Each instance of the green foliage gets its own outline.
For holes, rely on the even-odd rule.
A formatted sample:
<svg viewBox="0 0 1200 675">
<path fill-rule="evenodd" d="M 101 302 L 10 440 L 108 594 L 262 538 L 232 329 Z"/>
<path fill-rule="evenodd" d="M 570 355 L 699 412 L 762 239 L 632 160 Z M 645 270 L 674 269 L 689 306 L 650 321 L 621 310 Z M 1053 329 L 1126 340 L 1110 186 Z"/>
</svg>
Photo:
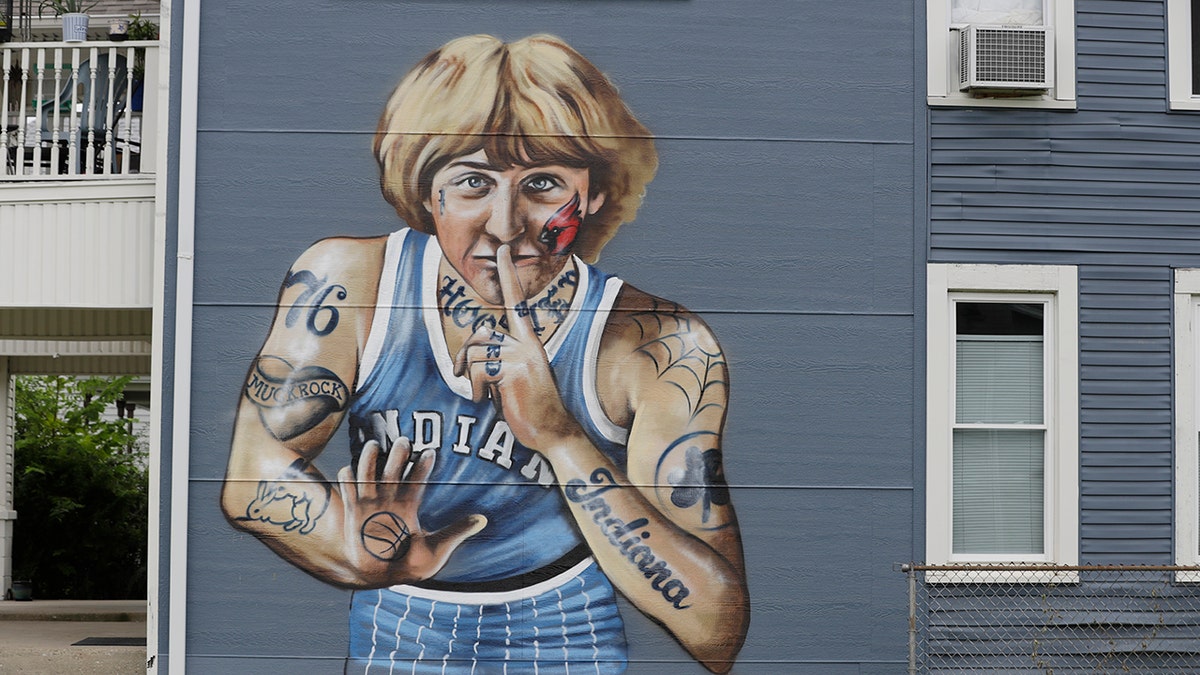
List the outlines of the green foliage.
<svg viewBox="0 0 1200 675">
<path fill-rule="evenodd" d="M 41 17 L 46 9 L 51 10 L 55 16 L 59 16 L 70 13 L 85 13 L 97 5 L 99 2 L 84 0 L 42 0 L 39 5 L 39 17 Z"/>
<path fill-rule="evenodd" d="M 140 11 L 135 14 L 129 15 L 129 24 L 127 34 L 127 38 L 131 40 L 155 40 L 159 39 L 159 29 L 158 25 L 148 19 L 142 18 Z"/>
<path fill-rule="evenodd" d="M 38 598 L 116 599 L 145 597 L 147 540 L 147 457 L 125 420 L 104 420 L 101 414 L 120 398 L 130 378 L 20 377 L 16 379 L 15 409 L 16 413 L 14 499 L 17 512 L 13 545 L 14 579 L 33 579 Z"/>
<path fill-rule="evenodd" d="M 136 14 L 129 14 L 129 23 L 126 36 L 130 40 L 159 40 L 159 26 L 150 20 L 143 18 L 139 10 Z M 140 82 L 144 80 L 145 68 L 145 49 L 137 49 L 135 56 L 133 71 L 134 80 Z"/>
</svg>

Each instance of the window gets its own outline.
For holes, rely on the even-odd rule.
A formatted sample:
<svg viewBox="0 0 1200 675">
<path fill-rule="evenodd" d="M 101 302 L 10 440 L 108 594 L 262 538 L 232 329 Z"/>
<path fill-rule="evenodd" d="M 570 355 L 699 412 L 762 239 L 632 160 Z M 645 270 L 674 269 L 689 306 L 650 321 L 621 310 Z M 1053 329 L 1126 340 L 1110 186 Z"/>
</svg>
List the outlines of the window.
<svg viewBox="0 0 1200 675">
<path fill-rule="evenodd" d="M 1078 562 L 1078 375 L 1077 284 L 1075 267 L 1006 265 L 933 265 L 928 268 L 927 395 L 927 561 L 932 564 L 961 563 L 1052 563 L 1072 565 Z M 1013 578 L 1011 574 L 972 573 L 969 579 L 945 574 L 941 581 Z M 1041 582 L 1046 575 L 1029 573 L 1028 580 Z"/>
<path fill-rule="evenodd" d="M 1200 66 L 1196 63 L 1200 55 L 1200 24 L 1200 0 L 1167 0 L 1167 23 L 1169 90 L 1170 108 L 1182 110 L 1200 110 Z"/>
<path fill-rule="evenodd" d="M 1074 109 L 1075 105 L 1074 0 L 927 0 L 927 83 L 929 104 L 940 106 L 979 106 Z M 1046 89 L 1009 89 L 999 84 L 995 89 L 960 90 L 960 80 L 965 68 L 961 45 L 975 42 L 977 55 L 987 53 L 988 42 L 969 36 L 972 31 L 980 36 L 1006 34 L 1012 38 L 1000 38 L 1004 56 L 989 57 L 994 63 L 1005 65 L 1005 71 L 1022 73 L 1019 81 L 1030 82 L 1024 76 L 1031 66 L 1044 76 L 1049 85 Z M 1037 36 L 1039 27 L 1046 28 L 1047 36 L 1031 53 L 1029 41 Z"/>
<path fill-rule="evenodd" d="M 1177 269 L 1175 273 L 1175 436 L 1176 440 L 1175 519 L 1175 560 L 1178 565 L 1200 565 L 1200 459 L 1200 351 L 1200 269 Z M 1200 581 L 1200 573 L 1179 573 L 1180 581 Z"/>
</svg>

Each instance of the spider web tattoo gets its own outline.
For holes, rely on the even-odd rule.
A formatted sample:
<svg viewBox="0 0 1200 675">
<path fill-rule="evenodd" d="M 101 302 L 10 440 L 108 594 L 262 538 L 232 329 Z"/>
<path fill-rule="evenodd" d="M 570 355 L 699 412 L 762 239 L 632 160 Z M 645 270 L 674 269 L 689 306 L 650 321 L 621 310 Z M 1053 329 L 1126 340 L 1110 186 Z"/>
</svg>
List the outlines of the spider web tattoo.
<svg viewBox="0 0 1200 675">
<path fill-rule="evenodd" d="M 711 352 L 699 344 L 691 326 L 691 319 L 680 306 L 673 303 L 663 303 L 656 300 L 650 309 L 631 313 L 630 318 L 638 327 L 643 342 L 634 350 L 653 361 L 659 379 L 675 387 L 685 397 L 691 421 L 709 408 L 724 410 L 724 405 L 716 395 L 718 388 L 728 388 L 728 383 L 724 376 L 726 363 L 723 353 L 716 346 Z"/>
</svg>

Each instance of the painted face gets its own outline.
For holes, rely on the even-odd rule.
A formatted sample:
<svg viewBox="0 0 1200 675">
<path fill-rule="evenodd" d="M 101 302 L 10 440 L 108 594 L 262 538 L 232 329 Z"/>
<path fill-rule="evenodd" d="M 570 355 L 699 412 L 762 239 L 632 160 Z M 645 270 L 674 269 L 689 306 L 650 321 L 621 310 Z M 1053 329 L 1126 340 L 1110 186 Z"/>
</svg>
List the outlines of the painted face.
<svg viewBox="0 0 1200 675">
<path fill-rule="evenodd" d="M 436 236 L 449 263 L 485 301 L 498 305 L 502 303 L 496 268 L 496 251 L 501 244 L 509 244 L 520 282 L 528 298 L 536 294 L 552 281 L 568 261 L 571 246 L 582 220 L 597 211 L 603 203 L 604 194 L 589 196 L 589 170 L 553 165 L 498 167 L 490 163 L 483 150 L 454 159 L 434 175 L 430 199 L 424 204 L 433 216 Z"/>
</svg>

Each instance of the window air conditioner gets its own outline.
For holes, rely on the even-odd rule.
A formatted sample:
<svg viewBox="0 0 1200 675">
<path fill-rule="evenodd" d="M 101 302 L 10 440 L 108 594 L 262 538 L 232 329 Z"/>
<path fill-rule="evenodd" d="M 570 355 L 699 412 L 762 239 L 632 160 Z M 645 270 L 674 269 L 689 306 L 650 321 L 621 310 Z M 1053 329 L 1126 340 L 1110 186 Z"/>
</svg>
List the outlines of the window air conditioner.
<svg viewBox="0 0 1200 675">
<path fill-rule="evenodd" d="M 958 78 L 959 91 L 1016 90 L 1029 92 L 1049 90 L 1053 84 L 1051 49 L 1051 28 L 1038 26 L 968 25 L 962 28 L 953 28 L 958 34 L 959 61 Z"/>
</svg>

